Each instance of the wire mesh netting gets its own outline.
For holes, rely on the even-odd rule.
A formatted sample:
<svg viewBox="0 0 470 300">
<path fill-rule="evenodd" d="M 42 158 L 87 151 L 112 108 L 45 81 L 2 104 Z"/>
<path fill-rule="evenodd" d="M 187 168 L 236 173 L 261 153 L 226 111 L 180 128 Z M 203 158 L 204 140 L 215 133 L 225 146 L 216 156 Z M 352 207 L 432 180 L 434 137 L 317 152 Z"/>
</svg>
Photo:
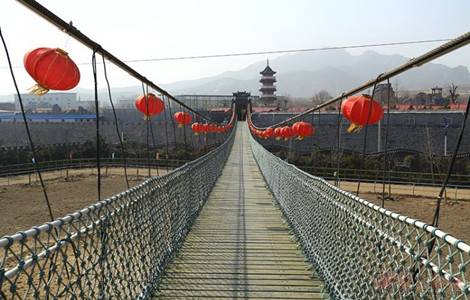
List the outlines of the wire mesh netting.
<svg viewBox="0 0 470 300">
<path fill-rule="evenodd" d="M 269 187 L 294 231 L 307 257 L 324 280 L 333 298 L 340 299 L 470 299 L 470 246 L 446 233 L 422 222 L 387 210 L 361 199 L 330 184 L 321 178 L 310 175 L 276 157 L 251 138 L 252 149 L 257 162 Z"/>
<path fill-rule="evenodd" d="M 234 140 L 234 129 L 227 140 L 219 147 L 200 158 L 184 165 L 164 176 L 151 178 L 139 185 L 113 197 L 99 202 L 81 210 L 54 221 L 13 235 L 0 238 L 0 299 L 143 299 L 150 296 L 172 256 L 181 245 L 194 220 L 200 211 L 223 168 Z"/>
</svg>

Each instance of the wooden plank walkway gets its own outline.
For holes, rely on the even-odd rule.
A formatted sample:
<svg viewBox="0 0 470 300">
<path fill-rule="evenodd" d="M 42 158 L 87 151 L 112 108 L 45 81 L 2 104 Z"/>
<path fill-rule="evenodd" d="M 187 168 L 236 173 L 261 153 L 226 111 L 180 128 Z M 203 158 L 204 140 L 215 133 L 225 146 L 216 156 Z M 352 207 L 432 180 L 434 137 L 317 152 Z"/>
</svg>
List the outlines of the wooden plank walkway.
<svg viewBox="0 0 470 300">
<path fill-rule="evenodd" d="M 273 205 L 273 199 L 265 184 L 251 151 L 246 123 L 239 123 L 234 146 L 221 176 L 218 180 L 206 204 L 194 225 L 177 257 L 169 266 L 155 295 L 155 299 L 195 298 L 294 299 L 324 299 L 328 297 L 323 292 L 323 283 L 317 278 L 313 278 L 305 263 L 303 254 L 298 250 L 290 238 L 287 226 L 282 221 L 280 210 Z"/>
</svg>

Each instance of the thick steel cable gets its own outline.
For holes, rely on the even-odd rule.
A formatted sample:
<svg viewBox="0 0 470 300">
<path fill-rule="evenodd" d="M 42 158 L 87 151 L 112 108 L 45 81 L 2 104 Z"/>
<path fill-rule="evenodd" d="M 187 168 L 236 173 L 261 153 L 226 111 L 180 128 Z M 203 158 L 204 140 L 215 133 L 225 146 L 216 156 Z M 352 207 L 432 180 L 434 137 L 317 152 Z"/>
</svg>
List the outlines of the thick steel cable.
<svg viewBox="0 0 470 300">
<path fill-rule="evenodd" d="M 390 176 L 390 168 L 388 168 L 388 152 L 387 154 L 388 148 L 388 139 L 390 124 L 390 98 L 391 90 L 390 81 L 391 80 L 387 79 L 387 124 L 385 128 L 384 146 L 383 153 L 384 161 L 383 166 L 382 187 L 382 195 L 381 206 L 384 207 L 385 203 L 385 178 L 387 173 L 387 169 L 388 169 L 388 173 Z M 389 197 L 391 197 L 390 192 L 388 196 Z M 380 126 L 380 124 L 377 125 Z"/>
<path fill-rule="evenodd" d="M 47 192 L 37 160 L 36 150 L 32 138 L 31 133 L 28 122 L 26 116 L 22 99 L 14 73 L 7 45 L 4 37 L 0 26 L 0 35 L 6 56 L 9 67 L 10 73 L 18 98 L 18 102 L 19 102 L 23 120 L 24 122 L 29 144 L 33 157 L 32 161 L 38 175 L 40 181 L 41 187 L 49 214 L 50 220 L 53 221 L 54 219 L 50 202 L 48 196 Z"/>
<path fill-rule="evenodd" d="M 429 51 L 420 56 L 411 59 L 405 63 L 393 69 L 383 73 L 379 80 L 382 81 L 389 79 L 411 69 L 422 65 L 460 48 L 470 43 L 470 31 L 463 34 L 440 46 Z M 358 93 L 377 84 L 377 78 L 368 81 L 348 91 L 343 92 L 342 94 L 330 100 L 302 112 L 281 122 L 264 127 L 265 128 L 254 127 L 261 130 L 269 127 L 273 127 L 273 128 L 282 126 L 300 118 L 310 113 L 321 109 L 339 101 L 344 97 L 348 97 Z"/>
<path fill-rule="evenodd" d="M 87 47 L 101 55 L 118 67 L 139 81 L 149 86 L 161 94 L 166 96 L 173 101 L 181 105 L 187 109 L 199 115 L 204 119 L 208 121 L 213 122 L 210 117 L 205 116 L 194 110 L 151 81 L 124 62 L 106 50 L 97 43 L 84 34 L 71 24 L 65 21 L 42 5 L 36 1 L 32 0 L 16 0 L 43 18 L 50 23 L 58 27 L 61 31 L 66 33 Z"/>
<path fill-rule="evenodd" d="M 115 108 L 112 98 L 111 90 L 109 80 L 107 75 L 107 71 L 106 64 L 104 56 L 102 57 L 104 76 L 106 82 L 108 94 L 113 114 L 115 126 L 116 133 L 120 144 L 124 162 L 124 172 L 126 184 L 128 190 L 130 186 L 129 183 L 127 171 L 127 154 L 122 137 L 121 138 L 120 130 L 118 122 L 118 120 Z"/>
<path fill-rule="evenodd" d="M 367 144 L 367 139 L 369 124 L 368 125 L 372 112 L 372 102 L 375 95 L 376 89 L 377 84 L 383 80 L 380 80 L 383 74 L 379 74 L 377 77 L 376 82 L 373 87 L 372 93 L 371 97 L 373 98 L 369 101 L 369 109 L 366 124 L 364 130 L 363 146 L 360 164 L 360 168 L 359 179 L 358 179 L 356 195 L 359 196 L 360 191 L 360 187 L 362 179 L 362 173 L 360 173 L 364 170 L 365 164 L 365 155 Z"/>
<path fill-rule="evenodd" d="M 96 120 L 95 119 L 96 140 L 96 158 L 97 180 L 97 191 L 98 201 L 102 200 L 101 199 L 101 173 L 100 150 L 100 139 L 99 116 L 99 110 L 98 89 L 97 72 L 96 57 L 97 49 L 94 49 L 92 56 L 92 67 L 93 71 L 94 89 L 95 114 Z"/>
</svg>

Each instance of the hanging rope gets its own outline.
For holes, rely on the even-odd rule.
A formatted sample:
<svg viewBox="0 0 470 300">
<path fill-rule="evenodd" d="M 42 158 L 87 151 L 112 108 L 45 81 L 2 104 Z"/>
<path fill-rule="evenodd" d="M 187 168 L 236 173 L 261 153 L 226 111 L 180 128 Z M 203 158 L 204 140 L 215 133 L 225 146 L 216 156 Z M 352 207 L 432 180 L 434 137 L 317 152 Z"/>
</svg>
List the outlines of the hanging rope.
<svg viewBox="0 0 470 300">
<path fill-rule="evenodd" d="M 344 97 L 341 97 L 340 100 L 338 107 L 337 122 L 336 143 L 336 170 L 334 176 L 335 174 L 335 186 L 339 185 L 340 172 L 341 160 L 341 139 L 340 141 L 341 135 L 341 127 L 342 121 L 341 108 Z M 344 93 L 341 95 L 344 96 Z"/>
<path fill-rule="evenodd" d="M 95 111 L 95 115 L 96 119 L 95 123 L 96 127 L 96 157 L 97 179 L 97 191 L 98 201 L 102 200 L 101 199 L 101 174 L 100 151 L 100 140 L 99 117 L 99 110 L 98 89 L 97 74 L 96 55 L 98 48 L 93 51 L 92 58 L 93 79 L 94 81 L 94 91 Z"/>
<path fill-rule="evenodd" d="M 22 99 L 13 70 L 11 61 L 8 49 L 0 26 L 0 35 L 6 56 L 9 67 L 10 72 L 15 88 L 20 106 L 22 117 L 24 122 L 29 144 L 31 150 L 32 156 L 32 162 L 34 166 L 40 182 L 41 187 L 45 200 L 49 215 L 51 221 L 55 220 L 54 219 L 51 206 L 41 172 L 37 162 L 37 157 L 28 122 L 26 116 Z"/>
<path fill-rule="evenodd" d="M 152 140 L 152 147 L 154 152 L 155 150 L 155 154 L 154 159 L 156 159 L 157 147 L 156 140 L 154 134 L 153 128 L 153 124 L 151 119 L 149 119 L 149 123 L 150 133 Z M 156 166 L 156 171 L 158 177 L 159 175 L 158 166 Z M 148 85 L 146 91 L 148 96 Z"/>
<path fill-rule="evenodd" d="M 147 158 L 148 176 L 150 179 L 151 175 L 150 156 L 150 145 L 149 141 L 150 127 L 150 115 L 146 115 L 145 121 L 146 131 L 146 140 Z M 148 92 L 148 85 L 146 90 L 143 82 L 141 83 L 142 87 L 142 91 L 144 96 L 146 106 L 146 110 L 147 114 L 149 113 L 149 109 Z"/>
<path fill-rule="evenodd" d="M 130 186 L 129 183 L 127 171 L 127 154 L 122 137 L 121 136 L 116 112 L 112 97 L 110 85 L 107 74 L 106 62 L 104 56 L 102 56 L 102 57 L 104 76 L 106 82 L 109 99 L 111 106 L 113 114 L 116 133 L 120 144 L 124 162 L 124 172 L 126 184 L 128 190 Z"/>
<path fill-rule="evenodd" d="M 164 113 L 165 131 L 165 139 L 166 157 L 166 170 L 168 174 L 169 168 L 169 145 L 168 126 L 168 121 L 167 112 L 165 109 L 163 113 Z M 165 102 L 165 96 L 161 96 L 163 97 L 163 101 Z"/>
<path fill-rule="evenodd" d="M 172 121 L 173 128 L 174 142 L 174 149 L 178 148 L 177 147 L 177 138 L 176 133 L 177 135 L 176 125 L 174 120 L 172 111 L 169 98 L 167 97 L 166 96 L 169 113 L 169 116 Z"/>
<path fill-rule="evenodd" d="M 367 120 L 364 130 L 363 146 L 359 170 L 363 172 L 365 165 L 365 157 L 367 142 L 367 138 L 369 125 L 368 125 L 372 112 L 372 102 L 375 95 L 376 89 L 377 84 L 381 82 L 380 79 L 382 77 L 383 73 L 378 75 L 374 84 L 371 97 L 372 97 L 371 101 L 369 101 L 369 106 Z M 356 195 L 359 196 L 361 182 L 362 178 L 362 174 L 360 173 L 359 172 L 359 177 L 357 185 Z"/>
<path fill-rule="evenodd" d="M 439 218 L 442 199 L 446 189 L 446 187 L 450 179 L 456 159 L 457 155 L 458 154 L 463 137 L 465 129 L 467 118 L 469 113 L 470 105 L 470 98 L 469 96 L 467 103 L 466 111 L 465 112 L 458 138 L 447 172 L 445 179 L 442 184 L 437 200 L 435 212 L 433 218 L 432 226 L 438 227 L 439 223 Z"/>
<path fill-rule="evenodd" d="M 384 159 L 383 167 L 382 188 L 382 195 L 381 206 L 384 207 L 385 201 L 385 189 L 386 183 L 385 181 L 387 173 L 388 173 L 390 180 L 390 173 L 391 171 L 389 166 L 388 165 L 388 138 L 390 122 L 390 94 L 391 92 L 390 81 L 391 80 L 387 79 L 387 121 L 385 128 L 384 147 L 383 151 Z M 388 197 L 391 197 L 390 190 L 389 193 Z"/>
</svg>

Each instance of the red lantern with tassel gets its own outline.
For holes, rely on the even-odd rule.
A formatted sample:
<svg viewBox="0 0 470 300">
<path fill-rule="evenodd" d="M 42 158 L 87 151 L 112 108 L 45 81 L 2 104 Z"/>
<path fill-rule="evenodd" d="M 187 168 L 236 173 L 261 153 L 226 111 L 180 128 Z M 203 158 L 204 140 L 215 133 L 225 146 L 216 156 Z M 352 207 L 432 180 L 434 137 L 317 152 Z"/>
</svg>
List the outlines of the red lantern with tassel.
<svg viewBox="0 0 470 300">
<path fill-rule="evenodd" d="M 138 110 L 144 114 L 144 119 L 146 120 L 153 116 L 160 114 L 164 109 L 164 103 L 160 98 L 155 95 L 151 93 L 147 93 L 147 97 L 144 95 L 138 97 L 135 102 L 135 105 Z"/>
<path fill-rule="evenodd" d="M 25 54 L 23 61 L 27 73 L 38 83 L 30 89 L 30 92 L 39 96 L 46 94 L 50 90 L 69 90 L 77 86 L 80 80 L 80 72 L 77 66 L 74 62 L 64 50 L 57 48 L 38 48 Z"/>
<path fill-rule="evenodd" d="M 358 132 L 363 126 L 376 124 L 382 119 L 383 115 L 383 109 L 380 104 L 374 100 L 368 95 L 360 95 L 358 96 L 353 96 L 344 101 L 341 107 L 342 112 L 344 117 L 350 121 L 351 123 L 347 131 L 350 133 Z"/>
<path fill-rule="evenodd" d="M 292 128 L 293 134 L 293 136 L 297 137 L 299 140 L 303 140 L 306 137 L 312 136 L 314 134 L 315 130 L 313 126 L 309 123 L 301 121 L 293 124 Z"/>
<path fill-rule="evenodd" d="M 191 123 L 192 119 L 191 115 L 189 113 L 185 112 L 177 112 L 174 114 L 174 118 L 177 123 L 178 123 L 178 127 L 182 127 Z"/>
</svg>

